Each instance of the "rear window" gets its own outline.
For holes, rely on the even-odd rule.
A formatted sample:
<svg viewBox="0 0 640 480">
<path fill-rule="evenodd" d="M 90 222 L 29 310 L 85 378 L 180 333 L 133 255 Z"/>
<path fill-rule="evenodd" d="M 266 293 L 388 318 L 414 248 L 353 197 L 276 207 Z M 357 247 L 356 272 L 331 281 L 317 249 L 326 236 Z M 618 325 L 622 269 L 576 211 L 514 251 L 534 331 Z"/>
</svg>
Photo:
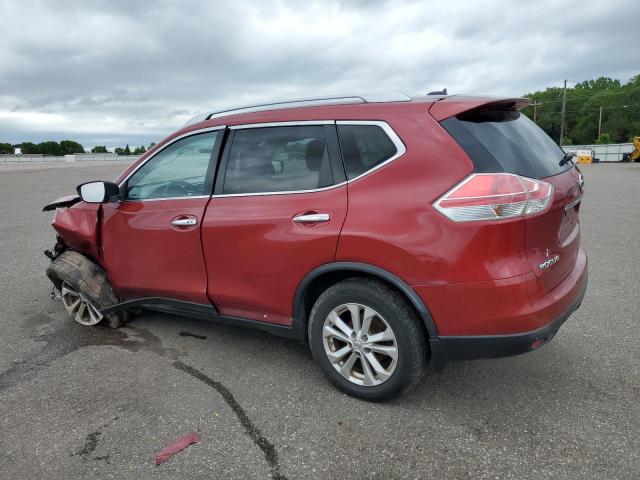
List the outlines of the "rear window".
<svg viewBox="0 0 640 480">
<path fill-rule="evenodd" d="M 392 157 L 397 153 L 397 149 L 394 143 L 380 126 L 374 125 L 350 125 L 346 124 L 337 126 L 340 146 L 343 155 L 344 163 L 348 179 L 351 180 L 381 164 Z"/>
<path fill-rule="evenodd" d="M 532 178 L 542 178 L 555 175 L 567 170 L 573 165 L 569 162 L 563 166 L 558 165 L 565 154 L 550 137 L 532 121 L 518 111 L 512 110 L 485 109 L 467 112 L 445 120 L 440 123 L 460 145 L 474 163 L 476 173 L 489 173 L 504 172 L 513 173 Z"/>
</svg>

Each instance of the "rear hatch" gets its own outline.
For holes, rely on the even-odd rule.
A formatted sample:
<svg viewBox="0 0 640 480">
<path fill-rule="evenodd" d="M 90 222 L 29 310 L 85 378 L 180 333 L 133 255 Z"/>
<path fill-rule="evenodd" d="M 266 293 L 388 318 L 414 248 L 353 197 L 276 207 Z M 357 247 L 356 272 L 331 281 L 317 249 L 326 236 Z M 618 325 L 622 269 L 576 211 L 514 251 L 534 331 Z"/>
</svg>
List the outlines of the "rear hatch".
<svg viewBox="0 0 640 480">
<path fill-rule="evenodd" d="M 552 139 L 533 122 L 517 109 L 523 105 L 512 101 L 486 104 L 444 119 L 440 123 L 465 151 L 474 164 L 474 173 L 511 173 L 549 183 L 554 186 L 553 201 L 545 212 L 524 217 L 526 255 L 533 271 L 539 279 L 543 288 L 548 291 L 558 285 L 569 273 L 575 264 L 580 242 L 579 212 L 582 190 L 581 175 L 571 162 L 559 165 L 565 154 Z"/>
</svg>

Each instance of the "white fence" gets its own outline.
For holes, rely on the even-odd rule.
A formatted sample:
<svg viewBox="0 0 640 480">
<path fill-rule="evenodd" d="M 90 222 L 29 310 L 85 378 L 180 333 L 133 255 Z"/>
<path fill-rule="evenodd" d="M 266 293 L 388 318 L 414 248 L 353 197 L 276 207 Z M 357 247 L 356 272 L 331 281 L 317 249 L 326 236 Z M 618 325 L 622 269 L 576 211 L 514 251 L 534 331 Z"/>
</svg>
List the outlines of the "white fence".
<svg viewBox="0 0 640 480">
<path fill-rule="evenodd" d="M 623 153 L 629 153 L 633 151 L 634 147 L 632 143 L 623 143 L 619 144 L 607 144 L 599 145 L 601 144 L 587 145 L 563 145 L 562 147 L 564 151 L 587 150 L 594 150 L 595 154 L 595 158 L 602 162 L 610 162 L 621 161 Z"/>
<path fill-rule="evenodd" d="M 140 157 L 136 155 L 117 155 L 113 153 L 97 154 L 86 153 L 84 154 L 79 154 L 60 156 L 55 156 L 28 154 L 20 154 L 16 155 L 10 154 L 4 154 L 0 155 L 0 163 L 36 162 L 79 162 L 102 161 L 128 161 L 132 162 Z"/>
<path fill-rule="evenodd" d="M 0 163 L 27 162 L 76 162 L 99 161 L 128 161 L 132 162 L 140 157 L 135 155 L 124 156 L 113 153 L 97 154 L 86 153 L 80 154 L 61 156 L 55 156 L 24 154 L 15 155 L 9 154 L 0 154 Z M 562 147 L 565 151 L 574 150 L 595 150 L 595 157 L 604 162 L 613 162 L 622 160 L 622 154 L 633 152 L 634 148 L 633 143 L 623 143 L 619 144 L 611 144 L 601 145 L 597 144 L 589 145 L 565 145 Z"/>
</svg>

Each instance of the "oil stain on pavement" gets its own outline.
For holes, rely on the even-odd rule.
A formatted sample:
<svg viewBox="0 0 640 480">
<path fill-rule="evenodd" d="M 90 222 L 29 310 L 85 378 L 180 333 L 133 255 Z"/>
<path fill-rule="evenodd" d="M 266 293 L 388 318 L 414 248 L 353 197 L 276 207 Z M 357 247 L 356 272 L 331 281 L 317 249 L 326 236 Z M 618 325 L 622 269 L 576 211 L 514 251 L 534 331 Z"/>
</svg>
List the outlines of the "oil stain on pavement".
<svg viewBox="0 0 640 480">
<path fill-rule="evenodd" d="M 209 377 L 199 370 L 178 360 L 179 355 L 175 350 L 164 348 L 160 339 L 148 330 L 131 326 L 115 329 L 100 325 L 91 328 L 81 327 L 70 321 L 66 321 L 61 327 L 54 331 L 38 335 L 34 339 L 39 342 L 44 342 L 44 346 L 39 350 L 28 355 L 22 360 L 0 374 L 0 392 L 35 376 L 39 371 L 48 367 L 50 363 L 82 348 L 93 346 L 113 346 L 134 352 L 143 350 L 174 361 L 173 366 L 177 369 L 186 373 L 216 390 L 234 413 L 247 434 L 263 453 L 271 473 L 271 478 L 278 480 L 287 480 L 281 473 L 276 448 L 255 425 L 229 389 L 220 382 Z M 88 434 L 84 445 L 70 456 L 85 458 L 95 450 L 103 431 L 99 429 Z M 47 314 L 39 313 L 28 316 L 25 322 L 28 327 L 48 325 L 58 320 L 52 311 Z M 179 336 L 205 339 L 206 336 L 193 334 L 189 332 L 180 332 Z M 109 460 L 108 457 L 95 457 L 94 460 Z M 107 428 L 108 423 L 101 428 Z"/>
<path fill-rule="evenodd" d="M 47 367 L 50 363 L 84 347 L 95 346 L 117 346 L 133 352 L 143 349 L 163 356 L 168 353 L 162 346 L 160 339 L 147 330 L 130 327 L 115 330 L 101 325 L 89 329 L 80 327 L 74 323 L 67 321 L 63 326 L 55 331 L 36 336 L 35 340 L 39 342 L 46 342 L 40 350 L 30 354 L 25 358 L 0 374 L 0 392 L 32 377 L 40 370 Z M 49 315 L 39 313 L 27 318 L 26 323 L 30 325 L 41 325 L 50 323 L 56 319 Z M 128 331 L 134 335 L 128 335 Z"/>
</svg>

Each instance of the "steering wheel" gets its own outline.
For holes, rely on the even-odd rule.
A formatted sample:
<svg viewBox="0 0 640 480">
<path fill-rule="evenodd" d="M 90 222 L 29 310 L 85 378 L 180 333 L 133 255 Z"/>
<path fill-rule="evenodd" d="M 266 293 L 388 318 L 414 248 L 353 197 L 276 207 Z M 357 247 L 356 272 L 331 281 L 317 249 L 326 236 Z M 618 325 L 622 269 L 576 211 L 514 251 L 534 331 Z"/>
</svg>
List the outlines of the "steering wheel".
<svg viewBox="0 0 640 480">
<path fill-rule="evenodd" d="M 162 188 L 161 193 L 162 197 L 187 196 L 193 194 L 193 185 L 187 181 L 181 180 L 176 180 L 166 183 Z"/>
</svg>

